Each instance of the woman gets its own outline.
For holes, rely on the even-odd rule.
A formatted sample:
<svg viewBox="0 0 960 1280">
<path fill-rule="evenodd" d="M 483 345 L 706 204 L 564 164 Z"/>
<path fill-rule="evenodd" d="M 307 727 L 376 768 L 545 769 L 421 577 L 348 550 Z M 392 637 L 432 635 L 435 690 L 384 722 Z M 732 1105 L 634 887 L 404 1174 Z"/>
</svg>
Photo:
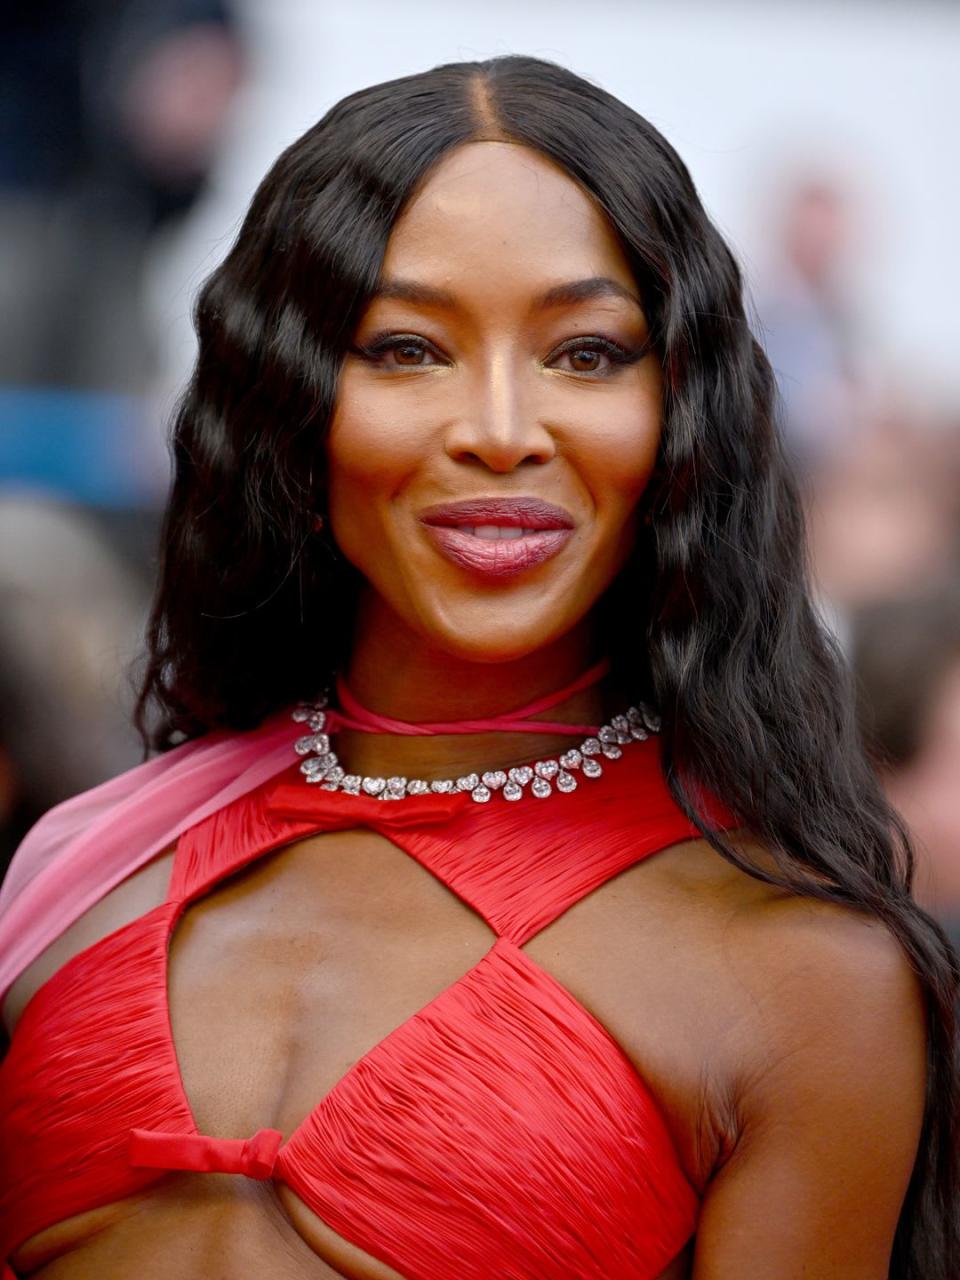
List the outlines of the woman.
<svg viewBox="0 0 960 1280">
<path fill-rule="evenodd" d="M 54 1276 L 503 1277 L 944 1277 L 956 1274 L 956 962 L 939 929 L 909 898 L 910 851 L 858 750 L 839 667 L 806 602 L 798 509 L 771 430 L 773 379 L 744 319 L 738 272 L 673 151 L 645 121 L 592 85 L 534 58 L 445 67 L 352 95 L 285 153 L 260 188 L 233 251 L 205 287 L 198 306 L 199 361 L 176 425 L 177 468 L 140 713 L 160 707 L 153 744 L 174 750 L 45 820 L 22 851 L 6 900 L 11 1052 L 5 1064 L 6 1248 L 15 1269 Z"/>
</svg>

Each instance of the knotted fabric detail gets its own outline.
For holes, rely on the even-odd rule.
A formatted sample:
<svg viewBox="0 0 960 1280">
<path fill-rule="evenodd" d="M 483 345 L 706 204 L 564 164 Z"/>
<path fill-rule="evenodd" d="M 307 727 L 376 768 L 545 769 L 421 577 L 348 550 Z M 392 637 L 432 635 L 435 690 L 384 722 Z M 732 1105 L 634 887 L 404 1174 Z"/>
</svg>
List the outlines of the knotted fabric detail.
<svg viewBox="0 0 960 1280">
<path fill-rule="evenodd" d="M 262 1129 L 247 1139 L 224 1139 L 201 1135 L 188 1135 L 132 1129 L 129 1141 L 129 1158 L 133 1166 L 181 1171 L 235 1173 L 259 1180 L 272 1178 L 283 1136 L 278 1130 Z"/>
</svg>

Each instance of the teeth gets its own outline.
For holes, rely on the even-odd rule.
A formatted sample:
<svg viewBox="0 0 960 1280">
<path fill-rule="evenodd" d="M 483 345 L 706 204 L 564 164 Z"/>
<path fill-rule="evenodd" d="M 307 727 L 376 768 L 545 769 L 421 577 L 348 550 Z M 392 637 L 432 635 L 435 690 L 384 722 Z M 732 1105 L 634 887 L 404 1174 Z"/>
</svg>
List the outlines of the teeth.
<svg viewBox="0 0 960 1280">
<path fill-rule="evenodd" d="M 503 527 L 492 525 L 479 525 L 477 526 L 459 526 L 460 531 L 484 540 L 515 540 L 527 535 L 535 533 L 535 530 L 516 527 Z"/>
<path fill-rule="evenodd" d="M 524 530 L 519 527 L 500 527 L 492 525 L 480 525 L 475 527 L 474 534 L 478 538 L 490 540 L 504 539 L 515 539 L 523 536 Z"/>
</svg>

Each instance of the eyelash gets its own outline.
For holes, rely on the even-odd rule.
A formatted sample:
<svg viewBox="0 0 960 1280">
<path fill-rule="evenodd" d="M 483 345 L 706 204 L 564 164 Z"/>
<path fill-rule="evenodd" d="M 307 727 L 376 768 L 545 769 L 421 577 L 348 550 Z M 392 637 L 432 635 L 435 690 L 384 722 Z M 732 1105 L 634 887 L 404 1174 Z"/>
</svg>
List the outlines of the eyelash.
<svg viewBox="0 0 960 1280">
<path fill-rule="evenodd" d="M 600 352 L 611 360 L 611 368 L 604 371 L 571 370 L 585 377 L 600 378 L 608 376 L 618 368 L 634 364 L 647 352 L 645 348 L 632 351 L 609 339 L 598 335 L 592 335 L 569 340 L 553 353 L 555 358 L 574 351 L 583 350 Z M 431 343 L 415 335 L 385 334 L 376 336 L 368 345 L 355 347 L 354 352 L 371 363 L 383 365 L 383 357 L 391 351 L 404 347 L 413 347 L 425 352 L 437 351 Z M 411 365 L 397 367 L 415 369 L 425 366 Z"/>
</svg>

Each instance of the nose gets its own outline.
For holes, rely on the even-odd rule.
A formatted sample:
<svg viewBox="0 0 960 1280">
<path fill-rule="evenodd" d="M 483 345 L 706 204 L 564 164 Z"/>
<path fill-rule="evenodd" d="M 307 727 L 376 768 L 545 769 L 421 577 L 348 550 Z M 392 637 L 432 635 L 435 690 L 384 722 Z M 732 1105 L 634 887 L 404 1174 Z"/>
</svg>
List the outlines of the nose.
<svg viewBox="0 0 960 1280">
<path fill-rule="evenodd" d="M 457 462 L 478 463 L 497 473 L 507 473 L 524 464 L 544 464 L 556 454 L 556 444 L 550 431 L 537 415 L 535 394 L 529 383 L 505 354 L 491 356 L 478 371 L 477 377 L 462 388 L 466 402 L 448 427 L 445 443 L 447 454 Z"/>
</svg>

